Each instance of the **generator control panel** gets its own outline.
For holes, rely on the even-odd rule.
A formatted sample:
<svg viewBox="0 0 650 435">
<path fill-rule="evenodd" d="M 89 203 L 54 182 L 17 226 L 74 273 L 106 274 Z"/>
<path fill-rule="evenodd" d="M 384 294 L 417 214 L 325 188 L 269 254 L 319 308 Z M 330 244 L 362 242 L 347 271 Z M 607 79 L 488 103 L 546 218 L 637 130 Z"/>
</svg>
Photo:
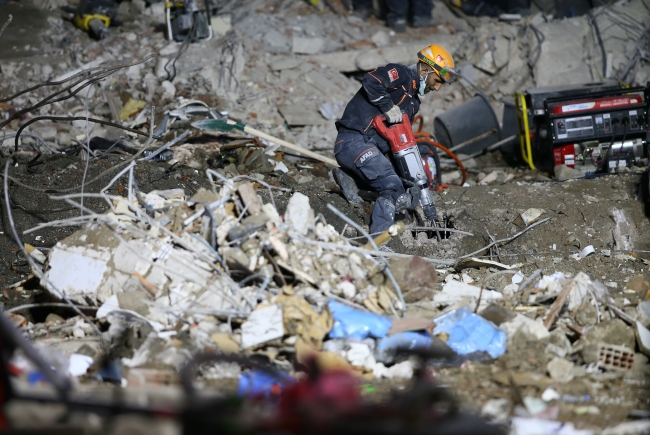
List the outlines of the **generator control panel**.
<svg viewBox="0 0 650 435">
<path fill-rule="evenodd" d="M 560 144 L 575 141 L 595 140 L 624 134 L 628 135 L 645 131 L 646 105 L 641 95 L 624 96 L 577 100 L 551 104 L 549 108 L 549 117 L 553 144 Z"/>
</svg>

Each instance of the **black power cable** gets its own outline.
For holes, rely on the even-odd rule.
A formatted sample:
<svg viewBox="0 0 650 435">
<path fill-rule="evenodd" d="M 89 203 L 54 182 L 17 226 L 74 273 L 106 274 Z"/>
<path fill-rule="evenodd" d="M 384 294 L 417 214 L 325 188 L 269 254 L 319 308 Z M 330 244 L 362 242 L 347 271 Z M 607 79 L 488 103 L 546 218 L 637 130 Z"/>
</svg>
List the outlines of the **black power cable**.
<svg viewBox="0 0 650 435">
<path fill-rule="evenodd" d="M 604 45 L 598 25 L 593 15 L 590 10 L 587 14 L 594 28 L 597 38 L 598 43 L 600 47 L 603 65 L 603 70 L 602 75 L 603 79 L 606 78 L 607 68 L 607 62 L 606 51 Z"/>
<path fill-rule="evenodd" d="M 193 40 L 197 32 L 198 24 L 197 26 L 198 19 L 193 14 L 192 19 L 193 19 L 192 26 L 190 30 L 174 58 L 168 60 L 163 69 L 167 72 L 167 80 L 171 82 L 173 81 L 177 74 L 176 66 L 175 65 L 178 60 L 185 52 L 188 49 L 189 45 Z M 167 68 L 171 66 L 171 70 Z"/>
<path fill-rule="evenodd" d="M 541 55 L 541 49 L 542 45 L 545 41 L 545 36 L 536 26 L 529 22 L 529 27 L 533 32 L 534 35 L 537 40 L 537 44 L 530 52 L 529 56 L 529 60 L 531 67 L 535 66 Z"/>
<path fill-rule="evenodd" d="M 594 172 L 596 173 L 602 170 L 603 168 L 607 163 L 610 152 L 615 139 L 615 135 L 613 135 L 609 145 L 601 162 L 596 162 L 593 158 L 593 150 L 592 153 L 592 163 L 596 166 L 596 170 Z"/>
</svg>

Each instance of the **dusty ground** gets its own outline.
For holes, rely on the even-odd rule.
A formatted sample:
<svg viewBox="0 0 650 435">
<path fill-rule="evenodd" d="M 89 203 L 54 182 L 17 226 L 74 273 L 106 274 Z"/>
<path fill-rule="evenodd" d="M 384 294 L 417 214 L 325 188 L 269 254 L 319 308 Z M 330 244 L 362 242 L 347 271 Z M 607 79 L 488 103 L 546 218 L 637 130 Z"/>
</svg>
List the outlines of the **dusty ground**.
<svg viewBox="0 0 650 435">
<path fill-rule="evenodd" d="M 535 181 L 537 174 L 518 168 L 515 179 L 509 184 L 451 188 L 436 194 L 438 209 L 448 226 L 475 234 L 471 236 L 451 234 L 440 242 L 423 236 L 418 239 L 408 234 L 394 244 L 395 251 L 439 259 L 451 259 L 479 249 L 488 243 L 487 233 L 503 240 L 521 231 L 513 221 L 520 213 L 531 207 L 542 208 L 551 219 L 499 248 L 493 259 L 508 264 L 520 263 L 525 276 L 540 268 L 547 275 L 559 270 L 570 276 L 582 271 L 607 283 L 619 306 L 635 305 L 642 296 L 624 291 L 626 281 L 639 274 L 648 277 L 647 255 L 650 247 L 646 238 L 650 224 L 642 205 L 635 197 L 639 175 L 631 174 L 565 182 Z M 551 358 L 542 346 L 521 342 L 494 363 L 468 363 L 461 367 L 433 370 L 439 380 L 452 388 L 465 408 L 477 410 L 490 398 L 511 398 L 514 393 L 538 398 L 548 385 L 517 380 L 515 391 L 504 379 L 505 373 L 544 373 L 546 365 Z M 10 175 L 24 185 L 9 183 L 14 220 L 20 233 L 45 221 L 72 217 L 78 213 L 62 202 L 49 199 L 50 195 L 78 186 L 83 175 L 85 162 L 76 157 L 48 157 L 29 168 L 22 159 L 17 166 L 10 166 Z M 560 404 L 560 419 L 574 421 L 580 427 L 603 427 L 625 420 L 630 410 L 647 409 L 650 398 L 650 375 L 641 370 L 625 375 L 592 375 L 555 387 L 558 392 L 575 396 L 591 396 L 586 402 Z M 314 178 L 310 183 L 297 185 L 291 174 L 279 176 L 267 175 L 265 181 L 303 192 L 309 196 L 312 207 L 341 232 L 343 224 L 325 208 L 329 202 L 367 227 L 372 202 L 349 206 L 326 177 L 328 173 L 313 163 L 306 163 L 314 169 L 306 169 Z M 190 195 L 200 188 L 210 186 L 202 171 L 160 163 L 139 163 L 135 179 L 143 191 L 181 187 Z M 20 281 L 30 274 L 27 264 L 19 255 L 11 235 L 3 203 L 3 232 L 0 247 L 0 270 L 4 286 Z M 105 174 L 86 188 L 93 193 L 106 184 L 129 157 L 112 155 L 89 163 L 87 180 Z M 67 227 L 43 229 L 23 236 L 23 241 L 46 250 L 76 229 Z M 33 283 L 18 293 L 5 288 L 3 302 L 7 307 L 48 299 Z M 390 392 L 404 387 L 408 382 L 384 382 L 365 393 L 370 399 L 379 400 Z M 437 310 L 425 302 L 414 305 L 408 310 L 414 315 L 433 317 Z M 464 271 L 480 284 L 492 273 L 486 269 L 469 269 Z M 597 253 L 580 260 L 568 257 L 588 245 L 593 245 Z M 26 313 L 30 320 L 42 322 L 50 310 L 32 310 Z M 503 288 L 510 278 L 506 275 L 485 283 L 488 287 Z M 282 214 L 290 194 L 275 194 L 276 205 Z M 84 204 L 93 210 L 101 213 L 107 206 L 89 198 Z M 454 272 L 441 265 L 437 289 L 441 288 L 446 274 Z M 581 414 L 587 404 L 600 408 L 599 415 Z M 125 186 L 117 183 L 109 193 L 119 194 L 125 191 Z M 234 383 L 217 383 L 225 391 L 233 391 Z M 486 156 L 483 160 L 493 166 L 496 156 Z M 71 313 L 65 309 L 55 311 L 67 318 Z M 263 188 L 260 195 L 267 201 L 267 193 Z M 616 210 L 623 213 L 624 219 L 617 218 Z M 506 306 L 512 307 L 513 301 L 507 301 Z"/>
</svg>

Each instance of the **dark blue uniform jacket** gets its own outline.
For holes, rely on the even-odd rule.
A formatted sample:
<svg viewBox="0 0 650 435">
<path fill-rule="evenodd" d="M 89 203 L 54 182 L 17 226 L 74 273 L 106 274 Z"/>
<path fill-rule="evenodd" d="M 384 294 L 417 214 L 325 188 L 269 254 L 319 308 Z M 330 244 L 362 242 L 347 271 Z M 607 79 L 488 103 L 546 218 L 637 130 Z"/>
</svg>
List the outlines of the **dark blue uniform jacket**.
<svg viewBox="0 0 650 435">
<path fill-rule="evenodd" d="M 416 68 L 398 64 L 389 64 L 383 67 L 379 67 L 365 75 L 362 82 L 362 86 L 348 104 L 341 119 L 336 122 L 337 131 L 342 132 L 349 131 L 361 133 L 373 137 L 376 141 L 381 151 L 387 153 L 389 148 L 386 142 L 378 134 L 372 125 L 372 121 L 375 116 L 387 112 L 395 104 L 399 106 L 402 112 L 408 114 L 411 124 L 421 105 L 417 90 L 418 80 Z"/>
</svg>

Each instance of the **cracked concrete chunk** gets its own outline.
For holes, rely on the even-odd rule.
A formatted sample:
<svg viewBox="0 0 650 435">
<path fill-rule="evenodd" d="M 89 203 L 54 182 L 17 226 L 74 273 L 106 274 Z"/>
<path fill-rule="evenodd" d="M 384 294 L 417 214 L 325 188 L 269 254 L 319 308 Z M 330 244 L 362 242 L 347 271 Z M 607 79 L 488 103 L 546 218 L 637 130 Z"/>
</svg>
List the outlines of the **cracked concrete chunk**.
<svg viewBox="0 0 650 435">
<path fill-rule="evenodd" d="M 550 335 L 548 331 L 541 321 L 537 321 L 529 318 L 519 313 L 515 318 L 507 322 L 501 324 L 500 328 L 506 331 L 509 339 L 510 340 L 519 332 L 523 333 L 529 340 L 538 341 L 548 337 Z"/>
<path fill-rule="evenodd" d="M 97 258 L 103 256 L 98 252 L 87 248 L 76 252 L 71 252 L 57 245 L 50 253 L 48 278 L 51 285 L 47 284 L 48 290 L 56 297 L 61 297 L 55 288 L 73 301 L 80 304 L 89 304 L 95 299 L 104 275 L 108 268 L 107 261 Z"/>
<path fill-rule="evenodd" d="M 432 296 L 434 287 L 437 282 L 437 272 L 434 265 L 426 261 L 419 257 L 415 257 L 400 259 L 390 259 L 389 264 L 396 280 L 401 289 L 406 303 L 414 303 Z M 391 289 L 393 284 L 390 284 Z"/>
<path fill-rule="evenodd" d="M 243 323 L 241 327 L 242 333 L 242 348 L 247 349 L 274 339 L 281 338 L 284 334 L 282 308 L 278 305 L 272 305 L 254 311 L 250 314 L 247 321 Z"/>
<path fill-rule="evenodd" d="M 291 229 L 302 235 L 306 235 L 309 228 L 314 226 L 314 213 L 309 204 L 309 198 L 300 192 L 295 192 L 289 201 L 285 215 L 285 221 Z"/>
<path fill-rule="evenodd" d="M 557 180 L 561 181 L 576 178 L 580 178 L 584 177 L 584 173 L 578 170 L 569 167 L 565 165 L 558 165 L 554 167 L 554 173 Z"/>
<path fill-rule="evenodd" d="M 625 211 L 621 209 L 615 208 L 611 210 L 611 216 L 615 223 L 615 226 L 613 232 L 614 241 L 618 250 L 632 250 L 634 247 L 633 242 L 636 237 L 636 232 L 632 223 L 628 218 Z"/>
<path fill-rule="evenodd" d="M 570 382 L 574 377 L 572 372 L 574 365 L 570 362 L 562 358 L 554 357 L 547 365 L 547 371 L 552 379 L 564 384 Z"/>
<path fill-rule="evenodd" d="M 384 30 L 380 30 L 373 34 L 373 35 L 371 39 L 375 44 L 378 47 L 382 47 L 386 46 L 390 44 L 390 37 L 387 32 L 383 31 Z"/>
<path fill-rule="evenodd" d="M 292 104 L 290 105 L 278 105 L 278 109 L 281 114 L 289 126 L 295 126 L 314 125 L 323 124 L 325 120 L 313 105 L 306 105 Z"/>
<path fill-rule="evenodd" d="M 325 41 L 321 38 L 307 38 L 294 36 L 292 43 L 292 49 L 293 53 L 300 54 L 314 54 L 322 52 L 325 45 Z"/>
<path fill-rule="evenodd" d="M 533 68 L 533 72 L 537 86 L 552 86 L 557 85 L 557 77 L 563 77 L 563 85 L 588 83 L 594 80 L 588 62 L 583 58 L 586 54 L 584 49 L 585 39 L 591 31 L 587 17 L 577 17 L 570 20 L 553 21 L 548 23 L 539 24 L 537 27 L 544 36 L 539 56 Z M 539 43 L 533 31 L 528 31 L 528 37 L 530 47 L 537 47 Z M 553 68 L 548 67 L 553 64 Z"/>
</svg>

